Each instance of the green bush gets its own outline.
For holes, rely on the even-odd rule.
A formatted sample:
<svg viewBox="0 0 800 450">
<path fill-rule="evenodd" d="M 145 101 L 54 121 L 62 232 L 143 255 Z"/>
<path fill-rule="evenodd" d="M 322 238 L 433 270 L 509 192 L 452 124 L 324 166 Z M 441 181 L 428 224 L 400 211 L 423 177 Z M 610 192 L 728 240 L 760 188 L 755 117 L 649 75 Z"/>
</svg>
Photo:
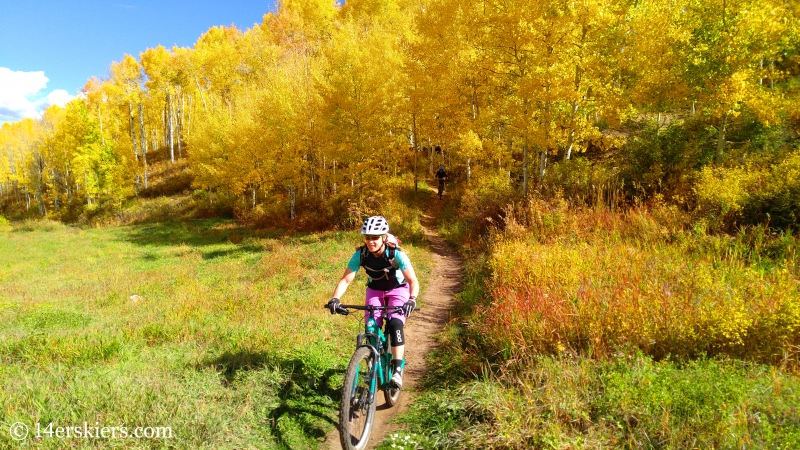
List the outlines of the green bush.
<svg viewBox="0 0 800 450">
<path fill-rule="evenodd" d="M 665 193 L 670 195 L 686 195 L 687 177 L 695 170 L 710 160 L 713 150 L 711 146 L 712 136 L 696 122 L 675 121 L 662 128 L 650 123 L 640 130 L 633 132 L 627 143 L 621 149 L 614 162 L 619 168 L 621 177 L 624 182 L 629 197 L 640 196 L 648 197 L 656 193 Z"/>
<path fill-rule="evenodd" d="M 695 188 L 699 214 L 708 220 L 712 228 L 723 229 L 731 231 L 741 225 L 767 224 L 771 227 L 784 230 L 794 228 L 798 225 L 800 206 L 800 151 L 795 151 L 777 163 L 767 166 L 748 164 L 730 167 L 705 167 L 699 172 Z"/>
</svg>

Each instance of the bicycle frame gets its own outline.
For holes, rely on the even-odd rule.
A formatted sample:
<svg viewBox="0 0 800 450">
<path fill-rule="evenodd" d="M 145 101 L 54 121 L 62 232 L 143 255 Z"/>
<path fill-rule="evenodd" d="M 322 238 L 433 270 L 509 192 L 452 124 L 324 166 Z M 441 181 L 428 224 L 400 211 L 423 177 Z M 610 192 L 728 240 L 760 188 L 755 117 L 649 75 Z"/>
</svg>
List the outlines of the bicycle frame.
<svg viewBox="0 0 800 450">
<path fill-rule="evenodd" d="M 370 309 L 370 316 L 367 320 L 365 326 L 365 332 L 358 335 L 356 342 L 356 349 L 363 347 L 369 348 L 373 354 L 377 363 L 372 368 L 370 392 L 370 401 L 374 401 L 374 395 L 378 387 L 383 390 L 387 389 L 390 378 L 389 370 L 391 361 L 393 356 L 387 346 L 388 343 L 384 333 L 374 318 L 374 309 Z M 346 308 L 353 306 L 343 305 Z"/>
</svg>

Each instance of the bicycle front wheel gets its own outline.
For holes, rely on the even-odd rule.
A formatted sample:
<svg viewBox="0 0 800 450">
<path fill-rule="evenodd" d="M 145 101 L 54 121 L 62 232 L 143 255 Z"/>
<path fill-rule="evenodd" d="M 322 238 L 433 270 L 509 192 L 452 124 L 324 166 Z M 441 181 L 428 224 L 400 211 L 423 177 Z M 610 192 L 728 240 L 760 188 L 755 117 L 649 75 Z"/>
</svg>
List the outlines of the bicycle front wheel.
<svg viewBox="0 0 800 450">
<path fill-rule="evenodd" d="M 389 386 L 384 390 L 384 394 L 385 402 L 390 406 L 395 406 L 399 401 L 400 395 L 402 389 L 393 386 Z"/>
<path fill-rule="evenodd" d="M 366 448 L 374 422 L 376 407 L 374 394 L 370 402 L 370 387 L 372 383 L 373 366 L 376 362 L 372 351 L 365 346 L 357 349 L 350 361 L 345 376 L 339 414 L 341 444 L 344 450 L 361 450 Z"/>
</svg>

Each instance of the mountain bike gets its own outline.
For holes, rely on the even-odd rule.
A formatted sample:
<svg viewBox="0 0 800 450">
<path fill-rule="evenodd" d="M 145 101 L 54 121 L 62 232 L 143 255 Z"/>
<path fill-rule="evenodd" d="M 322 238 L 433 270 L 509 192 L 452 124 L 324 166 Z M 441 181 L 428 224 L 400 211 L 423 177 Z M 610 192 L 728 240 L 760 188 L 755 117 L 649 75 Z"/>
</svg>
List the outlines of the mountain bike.
<svg viewBox="0 0 800 450">
<path fill-rule="evenodd" d="M 445 186 L 445 178 L 444 180 L 443 178 L 438 180 L 438 193 L 439 199 L 441 199 Z"/>
<path fill-rule="evenodd" d="M 390 406 L 396 405 L 399 400 L 402 388 L 398 388 L 390 383 L 392 376 L 392 358 L 386 337 L 375 319 L 375 311 L 402 313 L 402 306 L 340 305 L 336 312 L 343 315 L 349 314 L 349 309 L 369 311 L 369 316 L 365 324 L 365 331 L 357 336 L 356 349 L 348 365 L 345 375 L 339 413 L 339 429 L 342 448 L 346 450 L 361 450 L 366 448 L 374 422 L 377 403 L 375 396 L 378 389 L 382 390 L 386 403 Z"/>
</svg>

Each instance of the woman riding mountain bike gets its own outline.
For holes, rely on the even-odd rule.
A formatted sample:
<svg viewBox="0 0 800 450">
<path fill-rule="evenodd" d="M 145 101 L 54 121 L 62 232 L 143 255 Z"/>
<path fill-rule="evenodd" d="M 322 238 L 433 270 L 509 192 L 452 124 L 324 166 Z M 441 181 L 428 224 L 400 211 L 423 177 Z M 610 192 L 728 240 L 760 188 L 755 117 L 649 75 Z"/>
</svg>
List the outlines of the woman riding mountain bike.
<svg viewBox="0 0 800 450">
<path fill-rule="evenodd" d="M 334 291 L 332 299 L 328 303 L 331 314 L 335 314 L 341 304 L 340 299 L 354 279 L 359 267 L 364 267 L 369 279 L 367 283 L 365 304 L 373 306 L 396 306 L 403 310 L 376 311 L 374 317 L 379 327 L 383 327 L 384 315 L 386 320 L 386 332 L 390 339 L 393 358 L 391 383 L 398 388 L 402 387 L 402 375 L 405 364 L 405 343 L 403 330 L 406 319 L 416 307 L 416 299 L 419 292 L 419 285 L 415 272 L 407 255 L 393 243 L 397 240 L 390 239 L 388 222 L 381 216 L 372 216 L 364 221 L 361 230 L 364 240 L 364 245 L 356 249 Z M 370 317 L 365 312 L 365 322 Z"/>
</svg>

